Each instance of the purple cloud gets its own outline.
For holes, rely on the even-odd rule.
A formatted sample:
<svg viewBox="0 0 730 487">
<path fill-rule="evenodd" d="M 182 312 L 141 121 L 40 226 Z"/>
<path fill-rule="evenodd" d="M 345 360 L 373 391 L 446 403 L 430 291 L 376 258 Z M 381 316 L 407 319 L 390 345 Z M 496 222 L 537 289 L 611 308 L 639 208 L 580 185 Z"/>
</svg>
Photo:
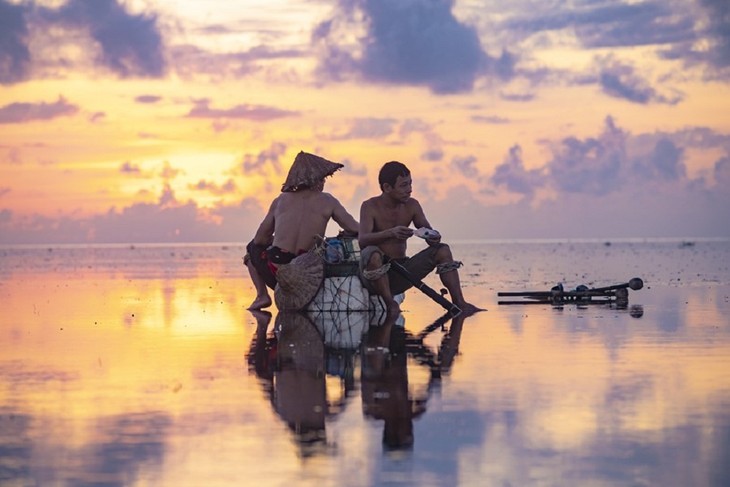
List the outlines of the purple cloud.
<svg viewBox="0 0 730 487">
<path fill-rule="evenodd" d="M 263 122 L 285 117 L 298 116 L 298 112 L 284 110 L 277 108 L 258 105 L 241 104 L 227 109 L 215 109 L 208 106 L 209 102 L 205 100 L 197 102 L 187 115 L 190 118 L 208 118 L 217 119 L 221 118 L 244 119 Z"/>
<path fill-rule="evenodd" d="M 598 82 L 603 92 L 610 96 L 617 98 L 621 98 L 635 103 L 646 104 L 653 102 L 673 105 L 678 103 L 682 100 L 682 96 L 676 96 L 672 98 L 668 98 L 660 94 L 653 88 L 649 86 L 648 82 L 637 75 L 633 67 L 625 64 L 612 63 L 611 65 L 602 68 L 601 72 L 598 78 Z"/>
<path fill-rule="evenodd" d="M 4 0 L 0 0 L 0 84 L 10 84 L 20 82 L 27 78 L 31 60 L 30 52 L 28 46 L 28 27 L 24 15 L 27 8 L 23 5 L 12 4 Z"/>
<path fill-rule="evenodd" d="M 395 119 L 385 118 L 372 118 L 358 118 L 352 121 L 348 129 L 342 134 L 333 135 L 331 139 L 338 140 L 361 139 L 382 139 L 390 135 L 394 132 L 394 127 L 397 122 Z"/>
<path fill-rule="evenodd" d="M 522 156 L 522 149 L 518 144 L 510 148 L 509 153 L 502 164 L 496 167 L 495 171 L 491 178 L 491 182 L 498 186 L 504 186 L 511 192 L 531 196 L 537 188 L 544 185 L 544 178 L 541 170 L 537 169 L 530 170 L 526 170 L 524 164 Z"/>
<path fill-rule="evenodd" d="M 220 195 L 231 194 L 235 192 L 237 188 L 233 180 L 229 178 L 224 184 L 220 185 L 216 183 L 210 181 L 204 180 L 199 180 L 198 183 L 190 185 L 189 188 L 194 190 L 203 191 L 211 193 L 215 195 Z"/>
<path fill-rule="evenodd" d="M 467 156 L 463 157 L 454 157 L 452 161 L 452 165 L 461 173 L 465 176 L 471 178 L 476 178 L 479 174 L 476 164 L 478 161 L 475 156 Z"/>
<path fill-rule="evenodd" d="M 121 173 L 131 175 L 137 175 L 141 174 L 141 170 L 139 166 L 128 161 L 126 161 L 120 166 L 119 170 Z"/>
<path fill-rule="evenodd" d="M 427 86 L 435 93 L 453 93 L 471 91 L 478 76 L 491 74 L 504 78 L 511 77 L 514 60 L 507 52 L 500 58 L 490 58 L 482 49 L 476 28 L 461 22 L 452 14 L 453 0 L 413 0 L 406 2 L 396 2 L 388 0 L 341 0 L 338 11 L 334 17 L 322 23 L 313 32 L 314 45 L 322 46 L 319 71 L 329 79 L 342 79 L 345 73 L 355 73 L 370 81 L 398 84 Z M 358 23 L 358 14 L 362 14 L 367 34 L 359 46 L 353 47 L 342 44 L 340 30 L 347 30 L 351 24 Z"/>
<path fill-rule="evenodd" d="M 40 120 L 48 120 L 64 116 L 70 116 L 76 114 L 79 110 L 78 106 L 68 103 L 62 96 L 55 103 L 48 103 L 44 102 L 38 103 L 13 103 L 0 107 L 0 124 L 25 123 Z"/>
<path fill-rule="evenodd" d="M 273 167 L 277 173 L 281 171 L 280 157 L 284 155 L 287 146 L 283 143 L 273 142 L 269 148 L 261 151 L 257 155 L 249 154 L 244 154 L 241 169 L 244 174 L 255 173 L 261 174 L 267 166 Z"/>
<path fill-rule="evenodd" d="M 95 61 L 122 77 L 161 77 L 166 70 L 163 41 L 157 25 L 157 16 L 153 14 L 130 14 L 124 5 L 116 0 L 70 0 L 57 9 L 49 8 L 39 8 L 39 21 L 46 23 L 52 28 L 58 26 L 86 31 L 93 41 L 97 43 L 100 49 L 99 58 Z"/>
<path fill-rule="evenodd" d="M 141 95 L 134 98 L 137 103 L 146 104 L 152 104 L 156 103 L 162 99 L 162 97 L 157 95 Z"/>
</svg>

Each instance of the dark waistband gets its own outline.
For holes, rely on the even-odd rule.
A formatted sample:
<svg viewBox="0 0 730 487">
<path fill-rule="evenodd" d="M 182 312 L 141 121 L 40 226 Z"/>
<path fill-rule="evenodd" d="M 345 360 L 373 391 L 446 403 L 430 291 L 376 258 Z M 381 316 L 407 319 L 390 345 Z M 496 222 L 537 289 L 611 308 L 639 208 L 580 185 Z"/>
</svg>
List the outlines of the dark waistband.
<svg viewBox="0 0 730 487">
<path fill-rule="evenodd" d="M 269 246 L 266 250 L 268 260 L 276 264 L 287 264 L 291 262 L 297 255 L 282 249 L 276 246 Z"/>
</svg>

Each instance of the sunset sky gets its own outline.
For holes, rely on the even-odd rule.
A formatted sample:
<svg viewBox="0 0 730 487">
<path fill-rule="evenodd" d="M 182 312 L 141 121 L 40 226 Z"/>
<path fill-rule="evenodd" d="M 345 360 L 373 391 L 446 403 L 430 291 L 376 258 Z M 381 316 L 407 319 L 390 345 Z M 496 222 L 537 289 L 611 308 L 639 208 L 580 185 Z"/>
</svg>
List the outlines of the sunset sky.
<svg viewBox="0 0 730 487">
<path fill-rule="evenodd" d="M 377 172 L 384 161 L 401 160 L 413 170 L 414 190 L 432 224 L 449 239 L 565 238 L 730 237 L 730 3 L 726 0 L 511 0 L 0 0 L 0 243 L 171 242 L 247 242 L 277 193 L 296 154 L 302 149 L 346 165 L 325 186 L 357 219 L 361 200 L 378 193 Z"/>
</svg>

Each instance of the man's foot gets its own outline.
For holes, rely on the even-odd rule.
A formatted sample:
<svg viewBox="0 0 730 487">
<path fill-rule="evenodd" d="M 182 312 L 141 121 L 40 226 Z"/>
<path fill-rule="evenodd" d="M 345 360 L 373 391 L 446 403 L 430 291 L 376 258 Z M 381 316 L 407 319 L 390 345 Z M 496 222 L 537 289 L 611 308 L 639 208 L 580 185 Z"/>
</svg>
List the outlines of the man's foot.
<svg viewBox="0 0 730 487">
<path fill-rule="evenodd" d="M 454 303 L 460 308 L 462 316 L 469 316 L 478 312 L 482 311 L 486 311 L 486 309 L 480 308 L 472 304 L 467 302 L 461 303 Z"/>
<path fill-rule="evenodd" d="M 272 302 L 271 298 L 267 295 L 263 296 L 257 296 L 256 298 L 247 309 L 252 310 L 259 310 L 271 306 Z"/>
</svg>

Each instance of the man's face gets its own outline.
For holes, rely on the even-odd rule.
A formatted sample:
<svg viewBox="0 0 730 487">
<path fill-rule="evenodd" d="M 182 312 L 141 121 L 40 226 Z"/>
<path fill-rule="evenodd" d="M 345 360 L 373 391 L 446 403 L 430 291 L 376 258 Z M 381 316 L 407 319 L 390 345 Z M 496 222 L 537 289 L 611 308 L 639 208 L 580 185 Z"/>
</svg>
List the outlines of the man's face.
<svg viewBox="0 0 730 487">
<path fill-rule="evenodd" d="M 412 190 L 412 179 L 410 175 L 406 176 L 398 176 L 394 186 L 386 185 L 387 192 L 390 197 L 398 201 L 402 202 L 406 202 L 410 197 Z"/>
</svg>

